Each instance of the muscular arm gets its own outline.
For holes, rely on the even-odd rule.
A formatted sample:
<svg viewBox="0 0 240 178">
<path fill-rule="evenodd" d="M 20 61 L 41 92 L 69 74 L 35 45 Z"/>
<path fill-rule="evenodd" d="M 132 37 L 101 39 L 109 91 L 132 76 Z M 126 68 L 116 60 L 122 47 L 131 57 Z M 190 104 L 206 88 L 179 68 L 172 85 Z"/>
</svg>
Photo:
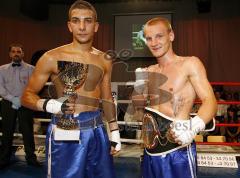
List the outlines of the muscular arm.
<svg viewBox="0 0 240 178">
<path fill-rule="evenodd" d="M 110 130 L 117 130 L 118 128 L 118 126 L 116 120 L 116 108 L 114 103 L 113 100 L 111 92 L 111 81 L 112 63 L 109 61 L 105 61 L 105 70 L 104 74 L 100 87 L 101 91 L 101 95 L 102 103 L 104 114 L 106 119 L 109 124 Z"/>
<path fill-rule="evenodd" d="M 40 101 L 40 97 L 38 95 L 39 92 L 44 86 L 52 72 L 53 72 L 54 62 L 47 54 L 44 54 L 39 60 L 30 78 L 29 82 L 24 91 L 21 100 L 22 105 L 31 109 L 36 110 L 42 111 L 43 110 L 42 107 L 43 102 L 38 102 Z"/>
<path fill-rule="evenodd" d="M 110 135 L 111 145 L 111 149 L 110 153 L 112 154 L 116 154 L 117 152 L 121 150 L 120 134 L 117 122 L 116 115 L 116 108 L 114 103 L 113 100 L 111 92 L 111 77 L 112 65 L 111 61 L 107 60 L 109 61 L 105 61 L 105 70 L 103 78 L 101 84 L 100 88 L 101 90 L 102 105 L 103 107 L 105 117 L 109 125 L 110 132 L 111 136 Z"/>
<path fill-rule="evenodd" d="M 215 97 L 211 86 L 207 78 L 206 72 L 204 67 L 200 60 L 198 58 L 192 57 L 188 62 L 188 70 L 190 71 L 189 78 L 196 93 L 202 102 L 197 114 L 200 118 L 202 118 L 206 125 L 215 115 L 217 109 L 217 105 Z"/>
</svg>

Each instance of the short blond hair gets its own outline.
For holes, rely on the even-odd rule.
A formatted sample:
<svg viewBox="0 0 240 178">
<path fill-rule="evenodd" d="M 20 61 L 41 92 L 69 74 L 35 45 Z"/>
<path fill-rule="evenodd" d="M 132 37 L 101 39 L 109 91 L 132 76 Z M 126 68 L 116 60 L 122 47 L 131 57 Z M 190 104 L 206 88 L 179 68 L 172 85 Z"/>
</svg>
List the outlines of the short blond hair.
<svg viewBox="0 0 240 178">
<path fill-rule="evenodd" d="M 164 24 L 166 27 L 169 33 L 170 32 L 172 31 L 172 27 L 171 24 L 168 19 L 161 17 L 155 17 L 157 18 L 153 18 L 146 22 L 145 27 L 144 25 L 144 30 L 145 32 L 145 28 L 148 26 L 154 25 L 160 22 Z"/>
</svg>

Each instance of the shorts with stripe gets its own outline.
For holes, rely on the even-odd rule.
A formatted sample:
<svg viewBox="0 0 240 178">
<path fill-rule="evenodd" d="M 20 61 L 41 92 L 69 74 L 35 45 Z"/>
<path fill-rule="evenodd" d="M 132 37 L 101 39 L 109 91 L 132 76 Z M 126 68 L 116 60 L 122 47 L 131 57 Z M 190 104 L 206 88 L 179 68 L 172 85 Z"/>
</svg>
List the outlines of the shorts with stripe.
<svg viewBox="0 0 240 178">
<path fill-rule="evenodd" d="M 146 149 L 144 152 L 144 156 L 142 164 L 142 170 L 143 178 L 196 178 L 197 176 L 197 172 L 196 151 L 196 145 L 197 144 L 193 143 L 167 154 L 159 155 L 148 155 L 150 154 L 146 152 Z"/>
</svg>

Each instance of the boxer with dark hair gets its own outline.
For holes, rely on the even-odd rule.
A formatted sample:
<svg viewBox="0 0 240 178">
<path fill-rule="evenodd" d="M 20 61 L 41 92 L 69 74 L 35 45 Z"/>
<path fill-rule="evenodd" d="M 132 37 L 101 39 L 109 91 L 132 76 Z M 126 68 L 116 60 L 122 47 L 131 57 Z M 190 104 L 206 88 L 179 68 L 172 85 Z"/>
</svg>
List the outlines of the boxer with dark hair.
<svg viewBox="0 0 240 178">
<path fill-rule="evenodd" d="M 112 65 L 111 60 L 105 58 L 106 55 L 92 46 L 94 35 L 98 29 L 97 15 L 94 7 L 86 1 L 76 0 L 69 9 L 69 15 L 68 28 L 73 37 L 73 42 L 46 52 L 39 60 L 22 97 L 22 101 L 23 105 L 32 109 L 49 112 L 53 114 L 52 120 L 48 130 L 46 143 L 48 171 L 48 177 L 55 178 L 85 178 L 89 177 L 106 178 L 115 178 L 112 155 L 121 150 L 120 136 L 116 119 L 115 108 L 112 97 L 111 90 L 111 73 Z M 42 99 L 37 94 L 43 87 L 50 77 L 55 89 L 49 88 L 49 92 L 53 98 L 50 99 Z M 112 148 L 102 121 L 100 106 L 100 101 L 103 108 L 104 116 L 109 123 Z"/>
</svg>

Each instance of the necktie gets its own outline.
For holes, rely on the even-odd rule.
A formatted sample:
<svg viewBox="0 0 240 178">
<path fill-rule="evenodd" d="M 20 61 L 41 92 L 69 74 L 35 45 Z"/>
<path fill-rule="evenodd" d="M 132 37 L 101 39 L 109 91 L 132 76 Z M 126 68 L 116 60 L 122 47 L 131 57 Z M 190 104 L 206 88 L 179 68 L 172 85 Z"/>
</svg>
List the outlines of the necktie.
<svg viewBox="0 0 240 178">
<path fill-rule="evenodd" d="M 19 63 L 12 63 L 12 67 L 20 67 L 22 65 Z"/>
</svg>

